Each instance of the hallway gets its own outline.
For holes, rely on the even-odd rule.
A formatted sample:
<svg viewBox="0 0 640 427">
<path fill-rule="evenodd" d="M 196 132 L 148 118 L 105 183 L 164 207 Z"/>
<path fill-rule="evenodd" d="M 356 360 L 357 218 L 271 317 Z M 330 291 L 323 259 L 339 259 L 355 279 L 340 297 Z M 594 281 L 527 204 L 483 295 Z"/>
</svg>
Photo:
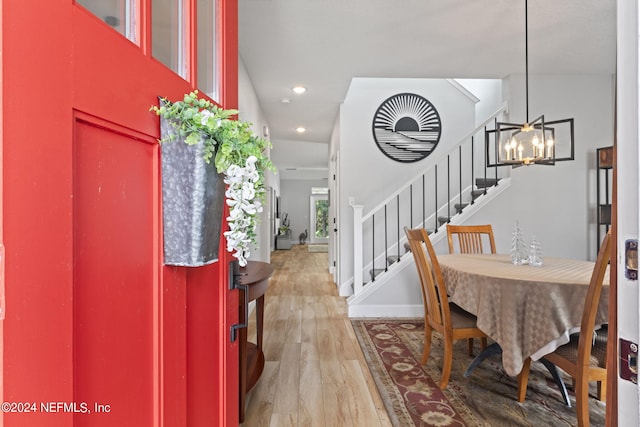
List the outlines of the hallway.
<svg viewBox="0 0 640 427">
<path fill-rule="evenodd" d="M 264 336 L 265 370 L 250 395 L 243 427 L 266 426 L 274 427 L 293 426 L 361 427 L 392 426 L 372 379 L 348 318 L 345 298 L 338 296 L 337 290 L 327 269 L 328 261 L 327 253 L 309 253 L 306 245 L 294 245 L 291 250 L 273 251 L 271 261 L 275 268 L 265 299 Z M 255 342 L 255 313 L 250 317 L 249 340 Z"/>
</svg>

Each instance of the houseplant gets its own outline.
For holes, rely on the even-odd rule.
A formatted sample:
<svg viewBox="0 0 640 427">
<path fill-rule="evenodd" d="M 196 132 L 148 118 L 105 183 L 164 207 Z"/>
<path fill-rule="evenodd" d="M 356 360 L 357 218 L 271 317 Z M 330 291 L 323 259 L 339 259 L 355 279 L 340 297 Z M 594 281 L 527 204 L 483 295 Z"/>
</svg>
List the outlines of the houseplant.
<svg viewBox="0 0 640 427">
<path fill-rule="evenodd" d="M 229 230 L 224 232 L 228 249 L 242 266 L 246 265 L 249 254 L 249 245 L 256 242 L 255 229 L 258 223 L 258 215 L 262 210 L 265 195 L 264 170 L 274 168 L 264 150 L 269 147 L 269 142 L 256 136 L 251 130 L 250 123 L 232 119 L 238 114 L 238 110 L 225 110 L 208 100 L 198 97 L 198 90 L 185 94 L 182 101 L 171 102 L 165 98 L 161 98 L 159 106 L 151 106 L 150 110 L 156 113 L 164 124 L 165 131 L 161 133 L 160 143 L 163 148 L 163 165 L 165 153 L 164 148 L 174 141 L 181 141 L 188 146 L 198 148 L 197 153 L 206 165 L 214 165 L 216 173 L 222 176 L 227 188 L 225 194 L 230 211 L 228 218 Z M 173 172 L 183 173 L 184 171 L 174 168 Z M 165 170 L 163 166 L 163 188 Z"/>
</svg>

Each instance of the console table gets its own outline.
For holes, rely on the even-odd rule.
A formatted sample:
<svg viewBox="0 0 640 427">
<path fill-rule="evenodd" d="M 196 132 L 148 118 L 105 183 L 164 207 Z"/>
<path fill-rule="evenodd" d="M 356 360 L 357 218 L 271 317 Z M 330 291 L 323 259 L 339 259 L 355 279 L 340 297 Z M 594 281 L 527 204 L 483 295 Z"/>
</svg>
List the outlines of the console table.
<svg viewBox="0 0 640 427">
<path fill-rule="evenodd" d="M 263 339 L 264 295 L 268 286 L 268 281 L 274 270 L 274 266 L 264 262 L 248 261 L 248 265 L 239 269 L 238 283 L 248 287 L 246 302 L 256 301 L 256 315 L 257 343 L 255 344 L 247 341 L 247 328 L 238 329 L 239 345 L 239 421 L 243 423 L 246 401 L 246 395 L 256 384 L 264 369 L 265 360 L 262 348 Z M 240 299 L 239 319 L 248 319 L 248 307 L 244 304 L 245 300 L 244 290 L 240 290 Z"/>
</svg>

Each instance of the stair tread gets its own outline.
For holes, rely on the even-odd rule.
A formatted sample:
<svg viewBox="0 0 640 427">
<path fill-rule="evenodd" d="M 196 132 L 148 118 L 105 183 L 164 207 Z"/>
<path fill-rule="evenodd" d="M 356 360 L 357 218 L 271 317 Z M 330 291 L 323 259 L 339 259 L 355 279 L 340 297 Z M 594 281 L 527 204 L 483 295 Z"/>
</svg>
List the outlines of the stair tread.
<svg viewBox="0 0 640 427">
<path fill-rule="evenodd" d="M 480 187 L 485 188 L 494 186 L 498 183 L 500 179 L 498 178 L 476 178 L 475 183 L 476 187 Z"/>
<path fill-rule="evenodd" d="M 401 256 L 403 255 L 397 256 L 399 255 L 389 255 L 391 256 L 387 256 L 387 260 L 388 264 L 392 264 L 396 262 L 403 257 Z"/>
<path fill-rule="evenodd" d="M 454 204 L 454 208 L 455 208 L 457 213 L 461 213 L 464 208 L 470 205 L 468 204 L 470 203 L 461 203 L 457 204 Z"/>
<path fill-rule="evenodd" d="M 479 189 L 481 190 L 472 190 L 471 193 L 472 197 L 474 200 L 478 197 L 485 194 L 485 190 L 483 189 Z"/>
<path fill-rule="evenodd" d="M 369 273 L 372 279 L 372 281 L 376 277 L 381 273 L 385 271 L 387 269 L 381 268 L 370 269 Z"/>
</svg>

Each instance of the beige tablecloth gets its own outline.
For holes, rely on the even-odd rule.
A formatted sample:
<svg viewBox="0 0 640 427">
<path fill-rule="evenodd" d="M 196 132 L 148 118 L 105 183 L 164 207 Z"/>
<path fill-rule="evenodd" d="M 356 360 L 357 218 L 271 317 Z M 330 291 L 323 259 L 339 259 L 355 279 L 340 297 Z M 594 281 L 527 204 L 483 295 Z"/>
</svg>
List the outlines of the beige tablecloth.
<svg viewBox="0 0 640 427">
<path fill-rule="evenodd" d="M 569 334 L 579 330 L 588 286 L 594 266 L 593 262 L 559 258 L 544 258 L 542 267 L 518 266 L 512 264 L 508 255 L 479 255 L 448 254 L 437 256 L 444 275 L 451 301 L 478 317 L 478 327 L 499 344 L 503 351 L 503 366 L 508 375 L 515 376 L 520 372 L 527 357 L 536 360 L 567 342 Z M 609 276 L 607 273 L 595 324 L 607 324 L 608 288 Z"/>
</svg>

